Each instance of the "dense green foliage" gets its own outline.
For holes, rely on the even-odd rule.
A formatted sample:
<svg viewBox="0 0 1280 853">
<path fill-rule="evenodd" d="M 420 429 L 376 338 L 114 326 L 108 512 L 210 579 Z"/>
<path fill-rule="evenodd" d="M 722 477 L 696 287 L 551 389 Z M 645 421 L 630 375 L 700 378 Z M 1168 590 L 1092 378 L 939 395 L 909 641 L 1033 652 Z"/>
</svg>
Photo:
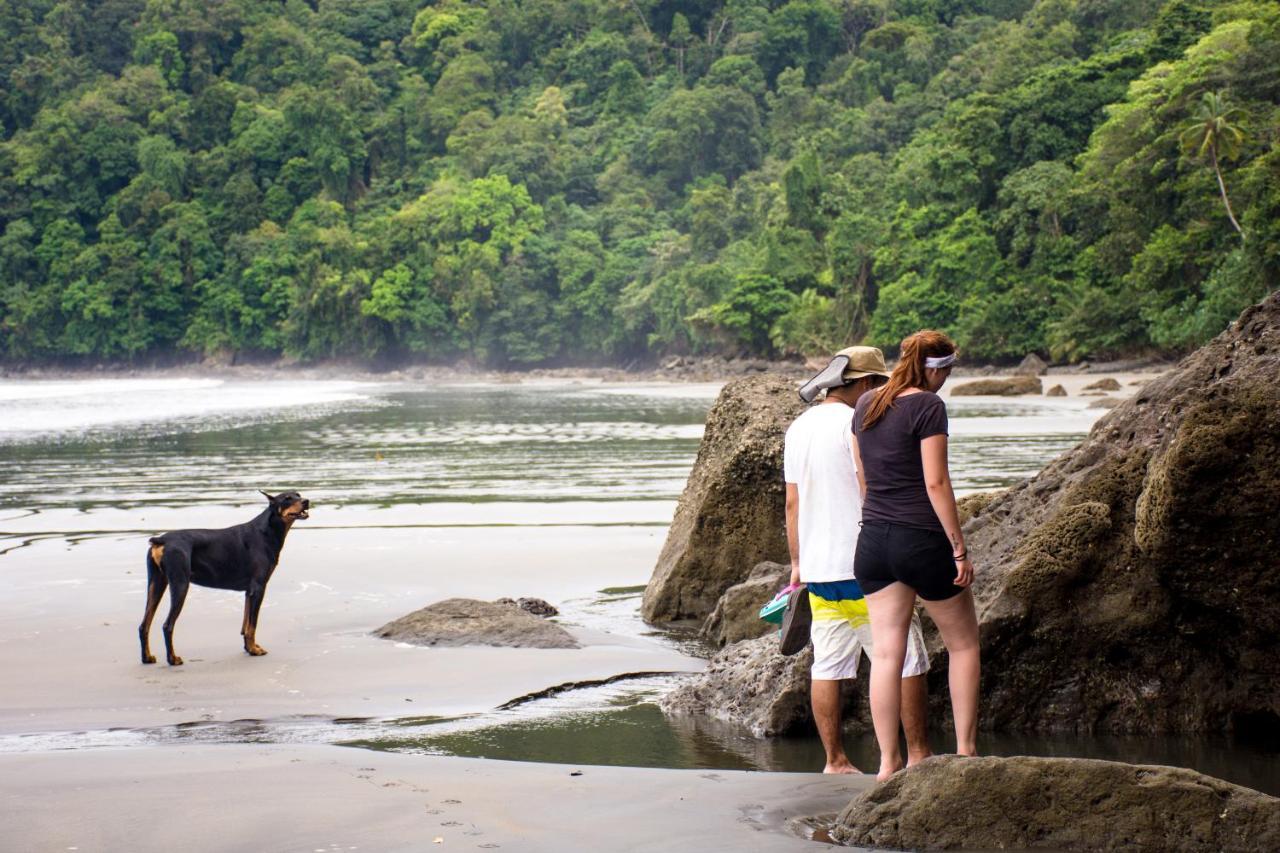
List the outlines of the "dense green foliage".
<svg viewBox="0 0 1280 853">
<path fill-rule="evenodd" d="M 499 365 L 645 357 L 668 352 L 815 353 L 857 339 L 887 345 L 922 325 L 950 330 L 973 358 L 1011 359 L 1032 351 L 1070 359 L 1190 348 L 1216 333 L 1238 310 L 1280 284 L 1280 17 L 1276 3 L 1196 0 L 563 0 L 0 0 L 0 359 L 129 358 L 179 352 L 474 360 Z"/>
</svg>

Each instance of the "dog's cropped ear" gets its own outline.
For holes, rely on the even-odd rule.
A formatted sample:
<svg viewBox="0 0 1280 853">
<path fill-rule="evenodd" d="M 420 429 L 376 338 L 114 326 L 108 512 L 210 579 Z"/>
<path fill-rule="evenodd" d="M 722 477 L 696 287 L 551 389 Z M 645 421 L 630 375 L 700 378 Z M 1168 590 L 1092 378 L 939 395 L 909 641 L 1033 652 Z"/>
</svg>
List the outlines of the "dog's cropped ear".
<svg viewBox="0 0 1280 853">
<path fill-rule="evenodd" d="M 263 490 L 259 490 L 261 494 L 262 494 L 267 498 L 270 503 L 274 505 L 277 501 L 277 497 L 274 496 Z"/>
</svg>

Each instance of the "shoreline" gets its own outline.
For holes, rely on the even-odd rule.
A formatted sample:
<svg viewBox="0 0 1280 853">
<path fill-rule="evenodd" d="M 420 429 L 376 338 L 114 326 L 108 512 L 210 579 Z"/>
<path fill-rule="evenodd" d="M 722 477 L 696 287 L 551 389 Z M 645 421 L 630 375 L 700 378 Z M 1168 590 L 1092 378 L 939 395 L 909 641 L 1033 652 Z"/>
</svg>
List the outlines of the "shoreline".
<svg viewBox="0 0 1280 853">
<path fill-rule="evenodd" d="M 492 369 L 462 364 L 446 365 L 407 364 L 378 369 L 358 362 L 344 361 L 293 363 L 282 361 L 236 364 L 197 360 L 180 364 L 135 366 L 125 363 L 107 363 L 81 367 L 50 365 L 0 365 L 0 380 L 43 381 L 77 381 L 134 378 L 212 378 L 232 380 L 296 379 L 301 380 L 353 380 L 375 382 L 421 381 L 519 383 L 525 381 L 567 380 L 612 383 L 651 382 L 690 383 L 722 382 L 758 373 L 774 373 L 803 380 L 822 367 L 812 360 L 674 356 L 646 366 L 624 365 L 533 367 L 526 369 Z M 1157 374 L 1173 367 L 1178 359 L 1156 358 L 1129 359 L 1048 366 L 1041 380 L 1059 376 L 1123 374 Z M 960 364 L 953 370 L 955 379 L 1016 376 L 1018 365 Z"/>
</svg>

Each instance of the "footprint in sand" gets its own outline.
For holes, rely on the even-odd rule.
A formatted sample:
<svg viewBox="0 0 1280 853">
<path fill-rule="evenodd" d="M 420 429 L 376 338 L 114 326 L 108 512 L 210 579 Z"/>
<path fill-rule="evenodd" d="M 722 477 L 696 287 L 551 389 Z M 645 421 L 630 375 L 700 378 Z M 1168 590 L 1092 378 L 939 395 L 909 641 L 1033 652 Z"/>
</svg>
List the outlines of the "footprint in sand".
<svg viewBox="0 0 1280 853">
<path fill-rule="evenodd" d="M 447 799 L 442 801 L 445 804 L 453 805 L 456 804 L 461 804 L 461 801 L 454 799 Z"/>
<path fill-rule="evenodd" d="M 459 826 L 464 825 L 459 821 L 454 821 L 444 821 L 439 825 L 449 827 L 455 826 Z"/>
</svg>

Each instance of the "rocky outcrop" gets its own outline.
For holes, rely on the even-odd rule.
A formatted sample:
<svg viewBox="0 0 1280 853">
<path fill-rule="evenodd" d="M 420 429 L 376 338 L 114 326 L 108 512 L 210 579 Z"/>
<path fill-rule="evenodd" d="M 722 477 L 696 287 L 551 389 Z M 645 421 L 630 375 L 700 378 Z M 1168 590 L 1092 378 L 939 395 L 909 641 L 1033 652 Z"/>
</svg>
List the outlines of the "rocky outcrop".
<svg viewBox="0 0 1280 853">
<path fill-rule="evenodd" d="M 952 396 L 1016 396 L 1042 393 L 1042 381 L 1036 376 L 1024 376 L 977 380 L 957 385 L 951 391 Z"/>
<path fill-rule="evenodd" d="M 558 624 L 533 615 L 508 604 L 467 599 L 449 599 L 426 607 L 386 624 L 372 633 L 379 637 L 422 646 L 451 646 L 480 645 L 533 648 L 579 648 L 578 643 L 571 634 Z"/>
<path fill-rule="evenodd" d="M 1274 732 L 1280 725 L 1280 657 L 1274 650 L 1280 623 L 1280 528 L 1276 521 L 1275 497 L 1280 468 L 1280 292 L 1247 311 L 1219 337 L 1143 387 L 1097 422 L 1086 440 L 1030 480 L 1008 489 L 965 524 L 967 547 L 974 560 L 983 657 L 982 726 L 1006 730 L 1063 730 L 1153 733 L 1209 731 Z M 933 697 L 945 696 L 945 669 L 930 676 Z"/>
<path fill-rule="evenodd" d="M 810 671 L 813 661 L 812 646 L 789 658 L 780 654 L 776 628 L 765 636 L 738 642 L 726 647 L 711 658 L 705 671 L 689 678 L 659 699 L 659 705 L 668 715 L 708 717 L 744 726 L 759 738 L 813 731 L 809 694 Z M 857 679 L 843 684 L 842 699 L 842 720 L 847 731 L 871 731 L 868 702 L 869 663 L 863 660 Z"/>
<path fill-rule="evenodd" d="M 736 643 L 724 649 L 712 658 L 704 672 L 690 678 L 662 697 L 658 702 L 665 713 L 673 715 L 697 714 L 744 725 L 756 736 L 777 736 L 811 726 L 809 710 L 809 670 L 813 663 L 812 648 L 787 658 L 779 652 L 776 632 L 769 635 Z"/>
<path fill-rule="evenodd" d="M 746 579 L 752 567 L 763 560 L 787 562 L 782 469 L 783 436 L 789 423 L 807 407 L 799 400 L 794 381 L 766 375 L 746 378 L 727 384 L 709 413 L 698 454 L 642 602 L 642 616 L 650 622 L 705 618 L 728 588 Z"/>
<path fill-rule="evenodd" d="M 721 647 L 741 640 L 759 637 L 771 631 L 776 632 L 779 627 L 759 619 L 759 611 L 790 579 L 790 566 L 768 561 L 757 564 L 746 580 L 729 588 L 720 598 L 712 612 L 703 625 L 701 633 L 704 638 Z"/>
<path fill-rule="evenodd" d="M 1101 397 L 1101 398 L 1091 401 L 1086 408 L 1093 409 L 1109 409 L 1114 408 L 1124 401 L 1121 398 L 1106 396 Z"/>
<path fill-rule="evenodd" d="M 840 815 L 830 833 L 839 843 L 864 847 L 919 850 L 962 849 L 1139 850 L 1160 851 L 1271 851 L 1280 849 L 1280 800 L 1190 770 L 1085 759 L 1017 757 L 1013 758 L 966 758 L 950 756 L 931 758 L 856 797 Z"/>
<path fill-rule="evenodd" d="M 1064 387 L 1060 384 L 1056 384 L 1046 392 L 1045 396 L 1050 397 L 1064 397 L 1068 396 Z"/>
</svg>

